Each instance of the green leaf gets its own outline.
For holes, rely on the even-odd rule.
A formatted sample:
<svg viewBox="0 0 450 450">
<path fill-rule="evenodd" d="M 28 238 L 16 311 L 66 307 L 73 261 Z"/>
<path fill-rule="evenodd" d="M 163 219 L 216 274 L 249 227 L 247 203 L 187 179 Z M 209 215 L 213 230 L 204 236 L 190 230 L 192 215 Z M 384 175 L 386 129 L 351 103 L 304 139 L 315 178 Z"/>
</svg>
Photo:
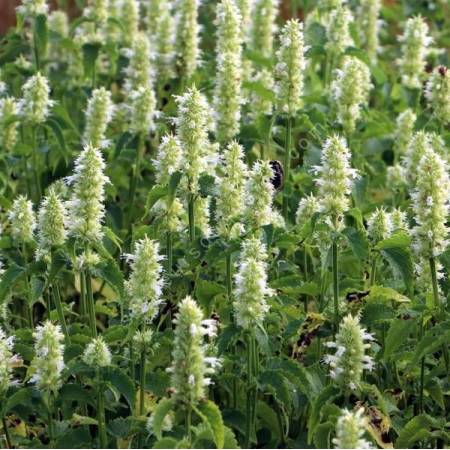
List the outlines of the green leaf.
<svg viewBox="0 0 450 450">
<path fill-rule="evenodd" d="M 92 440 L 90 435 L 88 426 L 82 426 L 67 430 L 61 435 L 57 439 L 55 444 L 55 448 L 60 449 L 90 448 L 93 448 L 91 442 Z"/>
<path fill-rule="evenodd" d="M 412 360 L 412 364 L 416 365 L 425 355 L 433 353 L 443 345 L 447 345 L 450 340 L 450 321 L 446 321 L 435 326 L 427 331 L 416 347 L 416 351 Z"/>
<path fill-rule="evenodd" d="M 274 101 L 275 97 L 273 90 L 269 89 L 264 86 L 262 82 L 258 81 L 246 81 L 244 82 L 243 83 L 243 89 L 247 89 L 256 94 L 260 97 L 265 100 L 272 101 Z"/>
<path fill-rule="evenodd" d="M 226 292 L 225 288 L 223 285 L 213 281 L 203 280 L 199 280 L 196 286 L 196 296 L 199 302 L 206 306 L 211 302 L 216 295 L 223 294 Z"/>
<path fill-rule="evenodd" d="M 70 422 L 72 426 L 89 425 L 98 425 L 98 421 L 95 419 L 91 417 L 87 416 L 82 416 L 74 413 L 70 421 Z"/>
<path fill-rule="evenodd" d="M 152 448 L 155 449 L 176 449 L 177 447 L 178 442 L 175 438 L 166 437 L 159 440 L 154 444 Z"/>
<path fill-rule="evenodd" d="M 118 341 L 125 341 L 127 337 L 128 333 L 128 329 L 126 326 L 122 325 L 114 325 L 106 329 L 102 335 L 102 336 L 106 343 L 110 344 L 114 343 Z"/>
<path fill-rule="evenodd" d="M 424 431 L 427 432 L 432 428 L 436 426 L 436 421 L 430 416 L 426 414 L 421 414 L 411 419 L 403 428 L 400 432 L 398 437 L 395 443 L 395 448 L 412 448 L 414 443 L 428 435 L 428 433 L 423 434 Z"/>
<path fill-rule="evenodd" d="M 282 404 L 288 409 L 291 407 L 292 401 L 292 393 L 289 387 L 288 381 L 284 374 L 282 370 L 265 370 L 260 374 L 259 379 L 259 383 L 260 383 L 273 394 L 277 401 Z"/>
<path fill-rule="evenodd" d="M 369 245 L 367 237 L 363 231 L 358 229 L 347 227 L 342 232 L 346 238 L 354 255 L 358 258 L 362 260 L 366 259 L 368 257 L 368 253 Z"/>
<path fill-rule="evenodd" d="M 266 424 L 271 433 L 275 435 L 276 440 L 275 444 L 282 440 L 282 431 L 280 428 L 278 418 L 273 408 L 268 405 L 262 401 L 257 402 L 257 414 L 261 421 Z"/>
<path fill-rule="evenodd" d="M 382 256 L 387 260 L 392 267 L 395 272 L 400 274 L 407 289 L 409 293 L 412 291 L 413 275 L 413 265 L 411 253 L 410 251 L 404 248 L 398 247 L 394 247 L 392 248 L 384 248 L 381 252 Z"/>
<path fill-rule="evenodd" d="M 68 154 L 66 148 L 65 139 L 61 128 L 59 124 L 56 120 L 49 118 L 48 117 L 46 124 L 46 125 L 53 133 L 59 145 L 59 150 L 60 152 L 63 156 L 67 164 L 68 162 Z"/>
<path fill-rule="evenodd" d="M 331 438 L 332 433 L 335 431 L 335 425 L 331 422 L 327 421 L 318 425 L 315 432 L 313 440 L 314 440 L 315 448 L 319 448 L 326 449 L 330 448 Z"/>
<path fill-rule="evenodd" d="M 100 51 L 101 44 L 97 43 L 87 43 L 82 46 L 83 58 L 83 65 L 86 76 L 90 76 L 94 72 L 96 61 Z"/>
<path fill-rule="evenodd" d="M 3 302 L 6 297 L 10 291 L 14 286 L 14 284 L 20 277 L 26 273 L 26 271 L 23 267 L 17 266 L 19 265 L 13 263 L 6 271 L 2 274 L 0 284 L 0 303 Z"/>
<path fill-rule="evenodd" d="M 154 185 L 148 194 L 146 202 L 145 209 L 144 218 L 148 213 L 152 208 L 157 201 L 168 194 L 168 186 Z"/>
<path fill-rule="evenodd" d="M 411 300 L 407 297 L 401 294 L 395 290 L 391 288 L 377 285 L 370 288 L 370 292 L 367 300 L 377 299 L 381 299 L 389 301 L 394 301 L 398 303 L 409 303 Z"/>
<path fill-rule="evenodd" d="M 22 388 L 17 391 L 6 400 L 6 402 L 0 410 L 1 412 L 1 417 L 3 417 L 17 406 L 25 403 L 31 400 L 32 396 L 32 388 Z"/>
<path fill-rule="evenodd" d="M 105 381 L 108 381 L 124 396 L 132 410 L 134 409 L 136 395 L 136 391 L 135 386 L 133 382 L 129 376 L 122 370 L 117 367 L 111 367 L 106 371 L 105 376 Z"/>
<path fill-rule="evenodd" d="M 218 449 L 222 449 L 224 446 L 224 425 L 222 416 L 220 411 L 218 407 L 215 403 L 210 400 L 205 401 L 200 403 L 195 409 L 204 422 L 209 426 L 212 432 L 214 437 L 214 441 Z"/>
<path fill-rule="evenodd" d="M 34 22 L 34 33 L 33 37 L 37 48 L 37 52 L 38 52 L 41 59 L 44 57 L 47 49 L 48 40 L 48 36 L 47 17 L 45 14 L 40 14 L 35 17 Z"/>
<path fill-rule="evenodd" d="M 109 258 L 106 263 L 95 269 L 95 275 L 104 280 L 120 295 L 122 296 L 124 291 L 124 282 L 123 273 L 120 269 L 116 261 Z"/>
<path fill-rule="evenodd" d="M 169 206 L 172 204 L 175 197 L 176 191 L 182 176 L 182 172 L 178 171 L 171 175 L 168 188 L 168 197 L 169 195 L 168 202 Z"/>
<path fill-rule="evenodd" d="M 58 401 L 71 401 L 69 402 L 75 401 L 80 404 L 89 403 L 93 402 L 92 394 L 88 391 L 81 385 L 72 383 L 62 385 L 61 391 L 60 389 L 58 396 Z"/>
<path fill-rule="evenodd" d="M 330 386 L 325 387 L 315 400 L 312 407 L 309 417 L 308 424 L 308 443 L 311 443 L 320 419 L 320 414 L 323 407 L 328 403 L 335 399 L 342 391 L 336 387 L 332 385 L 328 385 Z"/>
<path fill-rule="evenodd" d="M 174 404 L 173 399 L 163 398 L 158 404 L 153 412 L 153 423 L 152 428 L 153 432 L 160 441 L 162 437 L 162 430 L 165 417 L 166 417 L 173 408 Z"/>
<path fill-rule="evenodd" d="M 388 238 L 381 241 L 375 246 L 375 249 L 382 250 L 388 248 L 403 248 L 411 246 L 411 237 L 403 232 L 394 233 L 394 234 Z"/>
<path fill-rule="evenodd" d="M 384 351 L 384 357 L 386 360 L 390 359 L 395 352 L 404 344 L 411 332 L 413 327 L 413 325 L 410 320 L 405 320 L 397 319 L 392 321 L 386 337 Z"/>
</svg>

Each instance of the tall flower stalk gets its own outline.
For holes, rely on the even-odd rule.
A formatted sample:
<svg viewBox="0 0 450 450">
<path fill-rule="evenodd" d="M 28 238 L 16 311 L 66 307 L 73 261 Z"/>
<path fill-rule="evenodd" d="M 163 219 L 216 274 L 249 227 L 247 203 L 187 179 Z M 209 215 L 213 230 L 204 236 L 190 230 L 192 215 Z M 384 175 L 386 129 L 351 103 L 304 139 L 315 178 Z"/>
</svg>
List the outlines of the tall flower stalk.
<svg viewBox="0 0 450 450">
<path fill-rule="evenodd" d="M 41 325 L 37 326 L 33 335 L 35 342 L 34 348 L 35 352 L 35 356 L 31 363 L 31 367 L 33 372 L 30 382 L 35 384 L 37 389 L 43 392 L 46 403 L 48 415 L 48 432 L 50 441 L 54 441 L 53 406 L 54 397 L 62 385 L 61 374 L 65 366 L 63 357 L 64 353 L 64 348 L 63 341 L 64 337 L 59 326 L 48 321 Z"/>
<path fill-rule="evenodd" d="M 172 365 L 168 370 L 171 374 L 171 385 L 174 391 L 174 400 L 184 408 L 186 431 L 189 441 L 192 436 L 192 413 L 201 400 L 207 396 L 207 388 L 212 382 L 210 377 L 221 363 L 216 357 L 208 356 L 208 347 L 204 341 L 206 336 L 212 337 L 216 336 L 216 321 L 209 319 L 204 319 L 203 313 L 195 301 L 189 296 L 180 302 L 178 312 L 173 322 L 176 326 L 172 355 Z"/>
<path fill-rule="evenodd" d="M 187 193 L 189 221 L 189 230 L 190 240 L 193 241 L 195 237 L 195 203 L 199 193 L 199 180 L 202 173 L 206 172 L 215 158 L 212 153 L 212 147 L 208 139 L 208 135 L 210 114 L 209 106 L 205 96 L 194 86 L 183 95 L 176 98 L 178 108 L 175 122 L 177 129 L 177 137 L 183 149 L 183 162 L 182 162 L 187 179 Z"/>
<path fill-rule="evenodd" d="M 287 116 L 285 147 L 284 169 L 285 175 L 285 180 L 283 198 L 283 215 L 286 222 L 287 221 L 290 183 L 291 149 L 292 145 L 292 122 L 294 117 L 303 104 L 302 100 L 304 80 L 304 73 L 306 65 L 303 33 L 303 25 L 297 20 L 291 20 L 287 22 L 282 31 L 280 41 L 280 47 L 276 54 L 277 58 L 277 64 L 275 69 L 276 75 L 276 92 L 279 111 Z"/>
<path fill-rule="evenodd" d="M 48 267 L 51 267 L 55 249 L 62 246 L 66 240 L 67 234 L 66 228 L 67 222 L 67 212 L 64 204 L 54 190 L 50 189 L 48 195 L 43 199 L 38 215 L 38 249 L 36 255 L 38 259 L 45 259 L 48 263 Z M 66 342 L 70 344 L 70 339 L 66 323 L 58 284 L 56 280 L 49 286 L 50 293 L 57 309 L 58 319 L 65 337 Z"/>
<path fill-rule="evenodd" d="M 217 15 L 216 19 L 217 33 L 217 45 L 216 49 L 217 71 L 213 104 L 216 117 L 216 131 L 218 142 L 229 142 L 240 130 L 241 105 L 243 102 L 241 91 L 242 75 L 242 32 L 241 30 L 242 22 L 240 14 L 234 0 L 222 0 L 217 7 Z"/>
<path fill-rule="evenodd" d="M 82 292 L 81 298 L 82 306 L 89 316 L 89 320 L 92 336 L 96 336 L 96 324 L 95 309 L 91 279 L 91 267 L 98 262 L 98 258 L 91 250 L 92 244 L 100 241 L 103 236 L 102 222 L 105 214 L 104 200 L 105 196 L 105 185 L 110 181 L 104 173 L 105 165 L 101 151 L 91 145 L 86 145 L 83 150 L 75 161 L 74 174 L 67 178 L 68 185 L 73 186 L 71 198 L 68 204 L 69 228 L 69 234 L 77 239 L 83 250 L 82 254 L 79 259 L 78 267 L 80 271 Z"/>
<path fill-rule="evenodd" d="M 320 176 L 315 180 L 318 187 L 318 197 L 320 205 L 320 211 L 326 216 L 326 220 L 332 231 L 332 256 L 333 290 L 335 329 L 336 331 L 339 323 L 339 295 L 338 272 L 338 239 L 339 233 L 342 228 L 343 218 L 343 214 L 349 209 L 349 198 L 354 180 L 357 176 L 356 170 L 351 168 L 350 162 L 351 156 L 350 151 L 344 138 L 337 135 L 333 135 L 325 141 L 322 151 L 321 160 L 321 165 L 315 167 L 315 173 Z"/>
<path fill-rule="evenodd" d="M 235 276 L 235 299 L 233 303 L 234 316 L 237 325 L 243 329 L 246 338 L 247 352 L 247 388 L 245 448 L 250 448 L 251 439 L 255 431 L 257 392 L 257 379 L 259 372 L 259 355 L 255 333 L 257 327 L 262 327 L 264 319 L 269 309 L 266 299 L 273 294 L 267 283 L 267 255 L 265 247 L 258 238 L 250 238 L 243 243 L 238 272 Z"/>
</svg>

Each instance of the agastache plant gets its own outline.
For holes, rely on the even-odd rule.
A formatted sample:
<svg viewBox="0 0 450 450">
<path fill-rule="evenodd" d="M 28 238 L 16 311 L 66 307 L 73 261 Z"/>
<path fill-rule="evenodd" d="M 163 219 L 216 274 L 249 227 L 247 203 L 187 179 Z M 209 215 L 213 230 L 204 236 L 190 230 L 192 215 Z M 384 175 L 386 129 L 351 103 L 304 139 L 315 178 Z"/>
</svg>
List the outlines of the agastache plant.
<svg viewBox="0 0 450 450">
<path fill-rule="evenodd" d="M 334 353 L 324 356 L 324 362 L 330 366 L 330 376 L 334 382 L 347 391 L 354 391 L 359 389 L 361 385 L 362 377 L 364 370 L 371 371 L 374 365 L 372 357 L 367 354 L 367 351 L 371 346 L 370 342 L 373 341 L 373 336 L 364 329 L 360 324 L 359 317 L 349 314 L 342 319 L 335 340 L 327 342 L 327 347 L 335 350 Z"/>
<path fill-rule="evenodd" d="M 422 85 L 422 81 L 424 77 L 426 60 L 429 52 L 429 48 L 433 40 L 429 35 L 429 27 L 421 16 L 417 16 L 408 19 L 405 24 L 403 34 L 399 37 L 399 41 L 402 42 L 402 55 L 398 62 L 401 75 L 402 83 L 405 87 L 412 89 L 420 89 Z"/>
<path fill-rule="evenodd" d="M 217 15 L 215 23 L 217 27 L 217 42 L 216 51 L 217 71 L 213 104 L 216 118 L 216 134 L 219 142 L 228 142 L 239 132 L 241 115 L 241 105 L 243 101 L 241 90 L 242 76 L 242 46 L 241 17 L 234 0 L 222 0 L 217 7 Z"/>
<path fill-rule="evenodd" d="M 321 165 L 314 168 L 315 172 L 318 177 L 316 181 L 318 188 L 318 196 L 320 207 L 320 211 L 326 217 L 326 221 L 333 231 L 332 246 L 333 297 L 334 301 L 335 329 L 337 329 L 339 318 L 339 309 L 338 298 L 339 294 L 338 275 L 338 236 L 335 234 L 342 229 L 342 216 L 348 210 L 350 202 L 349 197 L 354 181 L 357 177 L 357 171 L 351 167 L 351 155 L 345 139 L 337 135 L 333 135 L 325 141 L 322 151 L 321 160 Z"/>
<path fill-rule="evenodd" d="M 192 412 L 199 402 L 207 398 L 207 388 L 212 383 L 211 376 L 221 363 L 216 357 L 208 355 L 208 348 L 205 342 L 205 336 L 214 337 L 216 334 L 216 321 L 209 319 L 204 319 L 203 313 L 193 298 L 188 296 L 180 302 L 178 312 L 174 319 L 175 331 L 172 354 L 172 365 L 168 370 L 171 375 L 171 385 L 174 390 L 174 400 L 182 406 L 186 414 L 186 429 L 189 440 L 191 436 Z"/>
<path fill-rule="evenodd" d="M 417 117 L 413 110 L 408 108 L 398 115 L 396 122 L 396 129 L 394 139 L 396 153 L 396 157 L 405 153 L 411 139 L 413 135 L 414 129 L 415 124 Z"/>
<path fill-rule="evenodd" d="M 354 132 L 357 122 L 361 116 L 361 107 L 368 105 L 369 93 L 373 86 L 370 81 L 370 71 L 366 64 L 356 57 L 344 57 L 341 68 L 335 71 L 335 77 L 331 85 L 331 93 L 337 109 L 337 115 L 339 123 L 343 126 L 345 133 L 349 136 Z"/>
<path fill-rule="evenodd" d="M 444 125 L 450 123 L 450 72 L 446 66 L 440 66 L 434 69 L 426 85 L 425 96 L 429 104 L 433 111 L 434 115 L 439 122 Z"/>
<path fill-rule="evenodd" d="M 381 0 L 362 0 L 360 3 L 359 14 L 359 18 L 361 33 L 364 43 L 364 47 L 371 62 L 376 62 L 379 51 L 379 34 L 382 22 L 380 18 L 380 13 L 382 5 Z"/>
<path fill-rule="evenodd" d="M 176 98 L 178 109 L 175 121 L 178 139 L 183 150 L 183 157 L 182 164 L 187 180 L 187 196 L 189 215 L 189 228 L 191 241 L 195 236 L 195 203 L 198 193 L 200 176 L 215 162 L 215 155 L 211 153 L 212 147 L 208 138 L 208 131 L 210 127 L 210 109 L 206 97 L 194 86 L 183 95 Z"/>
<path fill-rule="evenodd" d="M 111 92 L 102 87 L 93 91 L 87 105 L 86 114 L 86 122 L 83 140 L 86 145 L 90 144 L 94 147 L 99 148 L 106 148 L 109 143 L 105 136 L 108 125 L 111 121 L 113 116 L 114 108 L 111 96 Z"/>
<path fill-rule="evenodd" d="M 259 372 L 259 355 L 255 333 L 257 328 L 261 328 L 265 317 L 270 309 L 266 299 L 273 294 L 267 283 L 267 257 L 266 248 L 256 236 L 243 242 L 238 271 L 235 277 L 235 286 L 233 307 L 235 322 L 245 333 L 247 348 L 247 387 L 246 430 L 246 447 L 250 445 L 251 436 L 255 430 L 257 393 L 256 382 Z"/>
<path fill-rule="evenodd" d="M 336 449 L 368 449 L 372 448 L 371 444 L 363 438 L 367 427 L 367 420 L 364 415 L 364 408 L 360 408 L 355 411 L 350 411 L 346 409 L 342 410 L 341 414 L 337 420 L 336 429 L 336 437 L 332 439 Z"/>
<path fill-rule="evenodd" d="M 436 308 L 442 307 L 439 294 L 437 279 L 436 260 L 448 247 L 448 231 L 447 222 L 450 210 L 450 181 L 446 162 L 435 152 L 431 149 L 427 149 L 421 158 L 417 170 L 417 177 L 411 194 L 412 200 L 412 207 L 416 224 L 412 231 L 414 238 L 414 247 L 419 257 L 429 261 L 434 299 Z"/>
<path fill-rule="evenodd" d="M 293 118 L 303 104 L 302 100 L 304 81 L 304 73 L 306 66 L 305 53 L 303 34 L 303 26 L 298 20 L 291 20 L 286 23 L 281 33 L 279 50 L 276 52 L 277 62 L 275 69 L 276 83 L 275 89 L 277 100 L 279 113 L 285 114 L 287 119 L 286 124 L 285 153 L 284 164 L 285 180 L 283 200 L 283 209 L 284 219 L 287 220 L 288 212 L 288 193 L 290 185 L 291 147 L 292 122 Z"/>
<path fill-rule="evenodd" d="M 180 0 L 179 5 L 177 20 L 176 53 L 178 71 L 184 81 L 188 81 L 194 75 L 200 62 L 200 27 L 198 23 L 198 14 L 199 0 Z"/>
<path fill-rule="evenodd" d="M 271 57 L 273 54 L 273 50 L 275 35 L 277 31 L 277 26 L 276 21 L 278 14 L 279 0 L 255 0 L 253 8 L 253 20 L 251 32 L 250 48 L 261 53 L 265 57 Z"/>
<path fill-rule="evenodd" d="M 17 101 L 13 97 L 0 98 L 0 146 L 5 149 L 6 152 L 10 152 L 15 146 L 17 142 L 18 136 L 17 122 L 11 120 L 19 114 L 19 110 Z"/>
</svg>

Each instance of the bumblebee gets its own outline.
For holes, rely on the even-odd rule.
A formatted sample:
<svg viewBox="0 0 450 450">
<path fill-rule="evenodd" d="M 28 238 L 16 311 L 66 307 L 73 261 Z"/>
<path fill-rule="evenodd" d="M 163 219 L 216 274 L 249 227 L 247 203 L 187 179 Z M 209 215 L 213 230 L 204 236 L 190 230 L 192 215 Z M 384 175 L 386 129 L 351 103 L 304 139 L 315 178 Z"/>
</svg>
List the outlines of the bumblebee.
<svg viewBox="0 0 450 450">
<path fill-rule="evenodd" d="M 271 178 L 271 182 L 273 186 L 276 190 L 280 190 L 283 187 L 284 183 L 284 170 L 282 165 L 280 161 L 276 160 L 271 160 L 269 163 L 272 169 L 273 173 L 273 177 Z"/>
</svg>

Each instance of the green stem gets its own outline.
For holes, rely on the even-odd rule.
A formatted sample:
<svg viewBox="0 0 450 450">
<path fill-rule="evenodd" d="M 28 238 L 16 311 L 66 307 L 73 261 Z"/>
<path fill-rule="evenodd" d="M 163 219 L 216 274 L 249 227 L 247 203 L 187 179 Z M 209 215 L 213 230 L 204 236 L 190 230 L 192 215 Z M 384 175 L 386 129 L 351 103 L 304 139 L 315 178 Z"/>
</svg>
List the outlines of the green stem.
<svg viewBox="0 0 450 450">
<path fill-rule="evenodd" d="M 6 422 L 6 418 L 4 416 L 2 419 L 2 424 L 6 440 L 7 448 L 9 449 L 13 449 L 12 444 L 10 436 L 8 427 Z"/>
<path fill-rule="evenodd" d="M 420 376 L 419 397 L 419 412 L 422 413 L 424 409 L 423 407 L 424 387 L 425 362 L 425 355 L 421 360 Z M 420 339 L 422 339 L 424 332 L 424 328 L 423 317 L 421 318 L 420 333 Z"/>
<path fill-rule="evenodd" d="M 52 408 L 53 404 L 52 403 L 51 393 L 49 391 L 48 393 L 47 401 L 48 417 L 48 432 L 50 443 L 50 448 L 54 438 L 54 426 L 53 421 Z"/>
<path fill-rule="evenodd" d="M 85 275 L 84 271 L 80 271 L 80 312 L 83 319 L 86 317 L 87 313 L 87 309 L 86 286 L 86 282 Z"/>
<path fill-rule="evenodd" d="M 97 337 L 95 306 L 92 288 L 92 282 L 90 273 L 88 268 L 85 272 L 87 300 L 88 302 L 88 307 L 89 319 L 92 337 Z"/>
<path fill-rule="evenodd" d="M 232 257 L 231 253 L 230 253 L 226 255 L 226 284 L 228 300 L 231 305 L 232 297 Z"/>
<path fill-rule="evenodd" d="M 146 360 L 145 349 L 144 347 L 141 351 L 140 366 L 140 402 L 139 415 L 142 416 L 145 414 L 145 389 L 146 367 Z"/>
<path fill-rule="evenodd" d="M 245 444 L 245 448 L 250 448 L 251 436 L 251 404 L 252 396 L 251 392 L 252 386 L 252 361 L 253 361 L 251 340 L 251 336 L 249 334 L 247 344 L 247 393 L 246 416 L 246 427 Z"/>
<path fill-rule="evenodd" d="M 371 270 L 369 283 L 369 287 L 373 286 L 375 284 L 377 267 L 378 255 L 376 255 L 372 260 Z"/>
<path fill-rule="evenodd" d="M 195 197 L 192 193 L 189 196 L 188 206 L 189 224 L 189 231 L 190 241 L 193 242 L 195 238 L 195 216 L 194 212 L 195 202 Z"/>
<path fill-rule="evenodd" d="M 104 395 L 102 387 L 102 382 L 99 369 L 97 372 L 98 394 L 97 403 L 97 411 L 98 429 L 100 445 L 100 448 L 104 449 L 107 448 L 107 438 L 105 420 L 105 412 L 104 399 Z"/>
<path fill-rule="evenodd" d="M 439 309 L 440 306 L 439 291 L 437 279 L 436 266 L 435 258 L 432 256 L 429 260 L 432 283 L 433 296 L 436 309 Z"/>
<path fill-rule="evenodd" d="M 37 127 L 33 126 L 32 129 L 32 155 L 33 173 L 35 181 L 37 198 L 38 203 L 42 195 L 42 193 L 39 174 L 38 172 L 37 149 L 38 145 L 37 138 Z"/>
<path fill-rule="evenodd" d="M 173 235 L 171 231 L 167 231 L 166 237 L 167 241 L 167 274 L 170 278 L 171 272 L 172 274 L 173 260 Z"/>
<path fill-rule="evenodd" d="M 290 186 L 290 178 L 291 152 L 292 128 L 292 117 L 288 115 L 286 127 L 285 148 L 284 171 L 284 175 L 285 181 L 284 181 L 283 204 L 283 216 L 286 222 L 288 217 L 288 203 L 289 199 L 288 197 L 289 193 L 288 190 Z"/>
<path fill-rule="evenodd" d="M 129 191 L 129 226 L 130 232 L 133 219 L 134 207 L 137 184 L 137 181 L 140 175 L 140 168 L 145 149 L 145 140 L 143 134 L 139 134 L 138 139 L 138 143 L 134 167 L 130 180 Z"/>
<path fill-rule="evenodd" d="M 192 414 L 192 406 L 190 403 L 187 405 L 186 416 L 186 426 L 187 434 L 189 442 L 191 442 L 191 438 L 192 438 L 191 434 Z"/>
<path fill-rule="evenodd" d="M 338 239 L 334 238 L 332 246 L 332 261 L 333 283 L 333 289 L 334 311 L 334 324 L 335 332 L 337 332 L 339 325 L 339 296 L 338 273 L 338 249 L 337 240 Z"/>
<path fill-rule="evenodd" d="M 66 323 L 60 295 L 59 288 L 57 284 L 53 284 L 55 285 L 50 286 L 51 291 L 53 295 L 53 300 L 55 304 L 57 312 L 58 318 L 58 320 L 60 324 L 66 340 L 66 344 L 70 344 L 70 339 Z"/>
</svg>

